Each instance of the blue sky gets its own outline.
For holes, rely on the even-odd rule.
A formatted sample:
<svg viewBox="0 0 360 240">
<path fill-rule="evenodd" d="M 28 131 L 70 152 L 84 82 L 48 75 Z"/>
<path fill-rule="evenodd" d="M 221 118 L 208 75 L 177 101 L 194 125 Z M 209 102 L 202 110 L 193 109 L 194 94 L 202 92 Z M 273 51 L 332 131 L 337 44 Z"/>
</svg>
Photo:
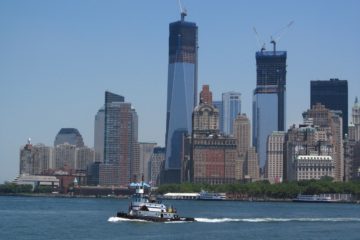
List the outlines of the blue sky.
<svg viewBox="0 0 360 240">
<path fill-rule="evenodd" d="M 68 0 L 60 1 L 31 0 L 27 1 L 3 0 L 0 4 L 0 105 L 2 112 L 0 119 L 0 182 L 13 179 L 19 172 L 19 149 L 30 136 L 34 142 L 52 145 L 56 134 L 63 127 L 74 127 L 79 129 L 87 146 L 93 147 L 94 115 L 103 104 L 105 89 L 124 96 L 127 101 L 131 102 L 139 115 L 139 140 L 156 142 L 164 146 L 168 50 L 168 24 L 179 19 L 179 8 L 176 0 L 164 0 L 144 1 L 136 0 L 112 1 L 84 0 L 72 1 Z M 287 125 L 302 122 L 301 113 L 309 107 L 310 80 L 326 80 L 332 78 L 346 79 L 349 83 L 349 109 L 352 105 L 355 97 L 360 95 L 360 25 L 360 1 L 320 0 L 316 1 L 304 0 L 249 1 L 229 0 L 198 1 L 182 0 L 188 11 L 187 20 L 196 22 L 199 28 L 199 90 L 202 84 L 210 84 L 214 99 L 220 99 L 221 93 L 227 91 L 238 91 L 242 93 L 242 110 L 251 116 L 252 92 L 256 83 L 255 53 L 259 48 L 253 29 L 253 25 L 270 50 L 270 37 L 290 22 L 295 21 L 278 42 L 278 49 L 288 51 L 287 72 Z"/>
</svg>

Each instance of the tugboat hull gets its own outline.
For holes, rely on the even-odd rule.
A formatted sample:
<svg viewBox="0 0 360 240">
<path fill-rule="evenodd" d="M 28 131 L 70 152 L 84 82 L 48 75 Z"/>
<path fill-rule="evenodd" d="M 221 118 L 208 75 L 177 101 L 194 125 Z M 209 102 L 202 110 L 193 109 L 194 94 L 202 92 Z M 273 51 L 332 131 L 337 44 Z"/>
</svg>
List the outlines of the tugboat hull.
<svg viewBox="0 0 360 240">
<path fill-rule="evenodd" d="M 147 216 L 139 216 L 129 215 L 128 213 L 122 212 L 118 212 L 117 215 L 117 217 L 129 219 L 136 219 L 148 221 L 155 222 L 192 222 L 197 221 L 193 218 L 187 217 L 180 217 L 166 218 Z"/>
</svg>

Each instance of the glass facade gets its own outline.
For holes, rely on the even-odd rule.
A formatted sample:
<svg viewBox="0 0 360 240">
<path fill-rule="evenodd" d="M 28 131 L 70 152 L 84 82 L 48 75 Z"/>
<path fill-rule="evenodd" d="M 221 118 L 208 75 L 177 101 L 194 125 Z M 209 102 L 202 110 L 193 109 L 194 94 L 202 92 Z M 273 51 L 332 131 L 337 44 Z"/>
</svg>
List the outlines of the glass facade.
<svg viewBox="0 0 360 240">
<path fill-rule="evenodd" d="M 94 126 L 94 143 L 95 157 L 95 161 L 98 162 L 103 162 L 104 160 L 104 148 L 105 120 L 105 109 L 103 108 L 101 108 L 98 112 L 95 117 Z"/>
<path fill-rule="evenodd" d="M 223 108 L 222 101 L 213 101 L 213 103 L 214 107 L 218 109 L 219 115 L 219 121 L 218 125 L 221 132 L 223 128 Z"/>
<path fill-rule="evenodd" d="M 71 145 L 75 145 L 77 147 L 83 147 L 84 145 L 83 139 L 80 133 L 77 129 L 73 128 L 61 128 L 55 139 L 54 144 L 55 148 L 58 145 L 62 144 L 67 143 Z"/>
<path fill-rule="evenodd" d="M 260 167 L 264 170 L 266 159 L 266 142 L 269 135 L 274 131 L 284 131 L 286 123 L 286 103 L 285 99 L 286 95 L 286 67 L 287 51 L 261 51 L 256 53 L 257 81 L 257 85 L 254 91 L 253 114 L 253 145 L 255 146 L 259 156 Z"/>
<path fill-rule="evenodd" d="M 165 169 L 176 169 L 180 170 L 181 166 L 181 152 L 182 138 L 183 134 L 192 132 L 192 123 L 191 119 L 193 110 L 197 102 L 197 27 L 195 23 L 188 22 L 182 20 L 170 24 L 169 28 L 170 32 L 169 39 L 169 55 L 168 78 L 167 101 L 166 138 L 165 142 L 166 146 L 166 154 Z"/>
<path fill-rule="evenodd" d="M 254 120 L 253 129 L 253 145 L 255 146 L 259 156 L 260 167 L 263 168 L 266 162 L 266 148 L 267 140 L 268 136 L 272 134 L 273 131 L 276 131 L 278 123 L 278 117 L 277 113 L 278 101 L 277 93 L 275 91 L 274 93 L 256 94 L 254 97 L 253 122 Z"/>
<path fill-rule="evenodd" d="M 237 92 L 227 92 L 222 94 L 222 102 L 223 106 L 222 111 L 222 121 L 223 125 L 222 132 L 226 134 L 227 135 L 232 135 L 233 133 L 233 128 L 234 120 L 236 119 L 237 115 L 241 113 L 241 94 Z"/>
<path fill-rule="evenodd" d="M 343 124 L 342 122 L 343 134 L 343 138 L 348 132 L 348 85 L 347 80 L 331 79 L 330 80 L 320 81 L 322 80 L 315 81 L 311 81 L 311 96 L 310 105 L 311 103 L 310 109 L 317 103 L 323 104 L 327 108 L 331 110 L 339 110 L 342 112 Z"/>
</svg>

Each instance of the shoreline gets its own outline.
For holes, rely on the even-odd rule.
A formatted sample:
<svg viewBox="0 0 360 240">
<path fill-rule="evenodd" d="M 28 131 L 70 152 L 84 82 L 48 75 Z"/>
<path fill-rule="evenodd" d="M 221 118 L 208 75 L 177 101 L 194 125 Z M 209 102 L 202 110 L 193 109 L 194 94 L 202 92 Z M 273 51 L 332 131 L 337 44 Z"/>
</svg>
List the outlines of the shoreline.
<svg viewBox="0 0 360 240">
<path fill-rule="evenodd" d="M 77 198 L 100 199 L 128 199 L 132 196 L 124 195 L 112 195 L 108 196 L 104 195 L 78 195 L 62 194 L 58 193 L 56 194 L 48 193 L 50 194 L 44 193 L 10 193 L 8 194 L 0 193 L 0 197 L 4 196 L 5 197 L 36 197 L 59 198 Z M 309 203 L 307 202 L 296 202 L 291 199 L 284 199 L 264 198 L 260 198 L 250 197 L 248 198 L 230 198 L 223 200 L 209 200 L 187 199 L 170 199 L 162 198 L 163 200 L 180 201 L 201 201 L 220 202 L 224 201 L 225 202 L 231 202 L 229 201 L 236 202 L 234 201 L 243 202 L 267 202 L 272 203 L 270 202 L 289 203 L 291 202 L 296 203 Z M 339 201 L 329 202 L 327 203 L 356 204 L 360 204 L 360 200 L 354 201 Z"/>
</svg>

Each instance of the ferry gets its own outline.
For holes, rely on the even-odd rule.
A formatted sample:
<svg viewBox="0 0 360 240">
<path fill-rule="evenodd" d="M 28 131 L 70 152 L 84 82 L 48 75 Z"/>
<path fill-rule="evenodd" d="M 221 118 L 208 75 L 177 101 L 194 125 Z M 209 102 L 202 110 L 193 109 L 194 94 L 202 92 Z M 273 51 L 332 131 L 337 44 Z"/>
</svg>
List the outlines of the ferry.
<svg viewBox="0 0 360 240">
<path fill-rule="evenodd" d="M 180 217 L 177 212 L 175 208 L 171 206 L 167 206 L 160 202 L 155 199 L 150 198 L 144 194 L 144 187 L 151 187 L 143 182 L 141 183 L 131 184 L 130 187 L 136 187 L 136 193 L 132 196 L 131 201 L 128 212 L 118 212 L 117 217 L 121 218 L 142 220 L 156 222 L 193 222 L 196 220 L 191 217 Z"/>
<path fill-rule="evenodd" d="M 226 195 L 225 193 L 221 193 L 209 192 L 202 190 L 199 195 L 198 200 L 211 200 L 213 201 L 226 200 Z"/>
<path fill-rule="evenodd" d="M 328 196 L 314 195 L 305 195 L 299 194 L 294 200 L 293 198 L 293 202 L 302 202 L 319 203 L 330 203 L 335 201 L 331 199 L 332 198 Z"/>
</svg>

